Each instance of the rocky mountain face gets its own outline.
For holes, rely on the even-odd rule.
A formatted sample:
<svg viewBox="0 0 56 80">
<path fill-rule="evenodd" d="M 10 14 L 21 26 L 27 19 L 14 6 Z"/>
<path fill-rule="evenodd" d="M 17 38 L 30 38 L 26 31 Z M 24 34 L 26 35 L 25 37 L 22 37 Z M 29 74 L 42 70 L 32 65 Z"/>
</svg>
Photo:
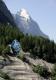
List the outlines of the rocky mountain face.
<svg viewBox="0 0 56 80">
<path fill-rule="evenodd" d="M 25 9 L 22 9 L 14 15 L 15 21 L 20 30 L 25 34 L 31 35 L 34 36 L 41 36 L 47 38 L 47 34 L 46 36 L 40 29 L 38 24 L 31 18 L 29 14 Z"/>
<path fill-rule="evenodd" d="M 14 19 L 12 15 L 3 1 L 4 0 L 0 0 L 0 22 L 4 23 L 8 23 L 7 22 L 13 25 L 14 27 L 16 25 Z"/>
</svg>

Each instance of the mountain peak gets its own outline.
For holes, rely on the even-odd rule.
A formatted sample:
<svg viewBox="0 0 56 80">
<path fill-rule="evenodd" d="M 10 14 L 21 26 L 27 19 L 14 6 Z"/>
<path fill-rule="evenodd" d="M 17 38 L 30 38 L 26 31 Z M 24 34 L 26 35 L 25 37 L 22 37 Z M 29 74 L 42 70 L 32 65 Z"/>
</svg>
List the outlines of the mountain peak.
<svg viewBox="0 0 56 80">
<path fill-rule="evenodd" d="M 30 17 L 26 9 L 24 9 L 24 8 L 20 10 L 19 15 L 25 19 L 26 21 L 30 19 Z"/>
<path fill-rule="evenodd" d="M 14 19 L 15 17 L 15 21 L 17 25 L 20 30 L 21 31 L 25 34 L 31 35 L 34 36 L 41 36 L 45 38 L 47 38 L 47 36 L 43 33 L 38 25 L 39 24 L 35 22 L 28 13 L 25 9 L 21 9 L 18 13 L 17 11 L 17 15 L 16 13 Z"/>
</svg>

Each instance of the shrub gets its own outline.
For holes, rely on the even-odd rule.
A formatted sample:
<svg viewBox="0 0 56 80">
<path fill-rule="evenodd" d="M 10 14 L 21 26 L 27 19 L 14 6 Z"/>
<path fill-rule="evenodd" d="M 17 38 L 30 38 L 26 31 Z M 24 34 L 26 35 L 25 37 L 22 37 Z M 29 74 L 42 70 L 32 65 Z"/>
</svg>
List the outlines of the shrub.
<svg viewBox="0 0 56 80">
<path fill-rule="evenodd" d="M 0 77 L 5 79 L 6 80 L 15 80 L 13 79 L 12 79 L 5 73 L 0 70 Z"/>
<path fill-rule="evenodd" d="M 20 51 L 20 52 L 17 56 L 19 59 L 24 60 L 25 56 L 23 52 Z"/>
<path fill-rule="evenodd" d="M 6 54 L 10 53 L 10 47 L 8 46 L 6 46 L 2 52 L 4 54 Z"/>
<path fill-rule="evenodd" d="M 46 79 L 49 75 L 49 72 L 47 68 L 40 65 L 35 66 L 33 67 L 33 71 L 40 74 L 42 77 L 46 77 Z"/>
<path fill-rule="evenodd" d="M 51 74 L 52 80 L 56 80 L 56 64 L 55 64 L 52 70 L 52 76 Z"/>
</svg>

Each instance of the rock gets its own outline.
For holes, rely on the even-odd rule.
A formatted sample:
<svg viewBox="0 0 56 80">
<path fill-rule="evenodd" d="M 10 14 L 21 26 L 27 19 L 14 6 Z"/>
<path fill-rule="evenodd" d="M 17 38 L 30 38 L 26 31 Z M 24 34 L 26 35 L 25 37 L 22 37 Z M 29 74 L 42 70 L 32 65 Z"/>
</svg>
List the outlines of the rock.
<svg viewBox="0 0 56 80">
<path fill-rule="evenodd" d="M 12 79 L 19 80 L 42 80 L 42 78 L 38 75 L 33 72 L 30 66 L 26 63 L 25 63 L 19 59 L 15 57 L 10 57 L 10 59 L 14 62 L 12 64 L 5 66 L 4 67 L 2 70 L 4 72 L 8 74 Z M 43 80 L 44 80 L 44 79 L 43 78 Z"/>
<path fill-rule="evenodd" d="M 11 63 L 9 59 L 6 59 L 1 56 L 0 57 L 0 69 L 1 69 L 6 65 L 12 64 Z"/>
<path fill-rule="evenodd" d="M 46 66 L 44 67 L 48 68 L 49 72 L 51 72 L 54 65 L 55 64 L 49 63 L 41 59 L 34 59 L 28 56 L 26 56 L 26 59 L 28 59 L 30 63 L 37 66 L 37 65 Z"/>
<path fill-rule="evenodd" d="M 21 60 L 16 57 L 8 56 L 12 62 L 9 63 L 11 64 L 4 65 L 3 69 L 2 67 L 2 72 L 7 73 L 8 74 L 10 78 L 17 80 L 52 80 L 50 79 L 45 79 L 38 74 L 34 73 L 32 70 L 31 66 Z M 36 62 L 38 63 L 38 61 L 36 59 L 35 61 L 31 59 L 31 62 L 37 65 Z M 41 66 L 43 63 L 42 61 L 42 63 Z M 21 50 L 21 52 L 22 52 L 22 51 Z M 29 59 L 29 58 L 28 57 L 28 59 Z M 40 60 L 39 59 L 39 61 L 40 61 Z"/>
<path fill-rule="evenodd" d="M 0 77 L 0 80 L 6 80 L 4 79 Z"/>
</svg>

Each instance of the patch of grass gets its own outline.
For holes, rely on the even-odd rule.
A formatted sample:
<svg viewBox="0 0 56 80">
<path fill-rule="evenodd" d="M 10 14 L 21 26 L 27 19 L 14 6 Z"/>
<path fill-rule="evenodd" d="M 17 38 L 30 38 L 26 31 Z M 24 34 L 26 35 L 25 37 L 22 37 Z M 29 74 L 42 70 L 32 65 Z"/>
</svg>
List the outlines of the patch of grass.
<svg viewBox="0 0 56 80">
<path fill-rule="evenodd" d="M 42 77 L 47 78 L 50 76 L 50 73 L 47 68 L 40 65 L 36 65 L 38 66 L 33 66 L 33 71 L 36 73 L 40 74 Z"/>
<path fill-rule="evenodd" d="M 26 57 L 24 53 L 25 52 L 20 52 L 18 56 L 16 56 L 24 62 L 28 63 L 29 65 L 29 61 Z"/>
<path fill-rule="evenodd" d="M 22 52 L 21 52 L 16 56 L 23 61 L 25 57 L 24 53 Z"/>
<path fill-rule="evenodd" d="M 12 79 L 5 73 L 0 70 L 0 77 L 6 80 L 15 80 L 13 79 Z"/>
<path fill-rule="evenodd" d="M 51 72 L 52 75 L 51 76 L 52 80 L 56 80 L 56 64 L 55 64 L 52 70 L 52 74 Z"/>
</svg>

